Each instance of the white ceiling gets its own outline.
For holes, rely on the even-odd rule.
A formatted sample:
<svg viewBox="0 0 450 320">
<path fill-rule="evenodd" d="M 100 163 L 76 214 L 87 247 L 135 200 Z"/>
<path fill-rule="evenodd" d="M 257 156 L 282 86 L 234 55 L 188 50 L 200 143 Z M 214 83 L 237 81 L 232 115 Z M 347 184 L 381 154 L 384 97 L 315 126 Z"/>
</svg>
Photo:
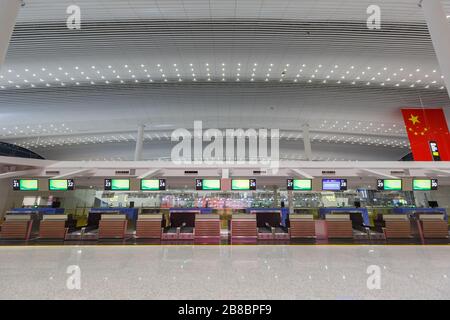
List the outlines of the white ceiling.
<svg viewBox="0 0 450 320">
<path fill-rule="evenodd" d="M 49 157 L 74 157 L 73 146 L 87 159 L 104 158 L 102 154 L 123 154 L 119 145 L 134 144 L 136 127 L 140 123 L 147 124 L 146 141 L 166 141 L 173 129 L 181 127 L 191 128 L 194 120 L 203 120 L 205 128 L 281 128 L 283 140 L 301 140 L 300 126 L 304 123 L 310 123 L 317 159 L 363 159 L 383 155 L 379 148 L 386 148 L 386 160 L 392 160 L 408 152 L 408 145 L 399 109 L 403 107 L 444 107 L 450 120 L 450 103 L 422 14 L 416 0 L 384 0 L 376 2 L 382 9 L 382 30 L 368 30 L 365 24 L 367 18 L 366 9 L 373 2 L 366 0 L 290 0 L 191 1 L 97 0 L 70 1 L 32 0 L 21 10 L 5 63 L 0 72 L 0 139 L 27 147 Z M 69 30 L 65 27 L 66 7 L 71 4 L 80 5 L 82 12 L 82 30 Z M 329 143 L 337 145 L 349 144 L 356 146 L 344 157 Z M 108 149 L 90 148 L 80 152 L 80 145 L 98 145 L 109 141 Z M 286 154 L 302 156 L 294 145 Z M 450 1 L 443 2 L 450 16 Z"/>
</svg>

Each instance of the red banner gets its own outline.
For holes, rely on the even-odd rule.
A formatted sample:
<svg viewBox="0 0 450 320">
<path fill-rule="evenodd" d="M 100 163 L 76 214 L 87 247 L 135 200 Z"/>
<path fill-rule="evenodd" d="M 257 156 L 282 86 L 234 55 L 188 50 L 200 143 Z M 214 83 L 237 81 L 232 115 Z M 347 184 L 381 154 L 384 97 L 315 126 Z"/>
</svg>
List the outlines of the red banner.
<svg viewBox="0 0 450 320">
<path fill-rule="evenodd" d="M 450 135 L 445 115 L 442 109 L 402 109 L 402 112 L 414 160 L 417 161 L 450 161 Z"/>
</svg>

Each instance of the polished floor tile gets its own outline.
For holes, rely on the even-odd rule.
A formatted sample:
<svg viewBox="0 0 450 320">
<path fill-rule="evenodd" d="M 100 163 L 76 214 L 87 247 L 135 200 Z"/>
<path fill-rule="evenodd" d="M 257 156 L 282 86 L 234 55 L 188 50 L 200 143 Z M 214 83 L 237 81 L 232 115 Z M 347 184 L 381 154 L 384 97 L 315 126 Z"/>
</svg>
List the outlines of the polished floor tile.
<svg viewBox="0 0 450 320">
<path fill-rule="evenodd" d="M 325 246 L 198 246 L 186 245 L 180 246 L 22 246 L 0 247 L 0 299 L 225 299 L 446 299 L 450 298 L 450 246 Z"/>
</svg>

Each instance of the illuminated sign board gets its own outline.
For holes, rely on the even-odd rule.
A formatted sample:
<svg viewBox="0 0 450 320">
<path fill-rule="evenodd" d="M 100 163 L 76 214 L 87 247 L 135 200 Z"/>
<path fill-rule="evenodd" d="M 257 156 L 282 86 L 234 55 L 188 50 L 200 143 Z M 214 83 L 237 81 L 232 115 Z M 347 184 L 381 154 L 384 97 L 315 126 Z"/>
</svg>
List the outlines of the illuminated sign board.
<svg viewBox="0 0 450 320">
<path fill-rule="evenodd" d="M 322 182 L 322 190 L 327 191 L 343 191 L 347 190 L 347 179 L 323 179 Z"/>
<path fill-rule="evenodd" d="M 402 180 L 400 179 L 378 179 L 377 182 L 377 189 L 381 191 L 401 191 L 402 189 Z"/>
<path fill-rule="evenodd" d="M 231 184 L 231 189 L 237 191 L 241 191 L 252 190 L 250 191 L 256 190 L 256 179 L 232 179 Z"/>
<path fill-rule="evenodd" d="M 164 179 L 143 179 L 141 180 L 140 189 L 143 191 L 157 191 L 166 190 L 166 180 Z"/>
<path fill-rule="evenodd" d="M 13 190 L 18 191 L 38 191 L 39 189 L 39 184 L 37 179 L 14 179 L 13 182 Z"/>
<path fill-rule="evenodd" d="M 52 191 L 69 191 L 74 190 L 74 180 L 72 179 L 50 179 L 49 182 L 49 190 Z"/>
<path fill-rule="evenodd" d="M 219 179 L 196 179 L 196 190 L 203 191 L 220 191 L 221 189 L 221 180 Z"/>
<path fill-rule="evenodd" d="M 308 179 L 288 179 L 287 182 L 287 190 L 302 191 L 311 191 L 312 189 L 312 180 Z"/>
<path fill-rule="evenodd" d="M 129 191 L 130 189 L 130 180 L 128 179 L 105 179 L 104 188 L 105 190 L 110 191 Z"/>
<path fill-rule="evenodd" d="M 438 190 L 438 180 L 436 179 L 414 179 L 413 182 L 413 190 L 416 191 L 425 191 Z"/>
<path fill-rule="evenodd" d="M 432 156 L 434 161 L 441 161 L 440 153 L 439 150 L 437 142 L 433 141 L 430 141 L 429 143 Z"/>
</svg>

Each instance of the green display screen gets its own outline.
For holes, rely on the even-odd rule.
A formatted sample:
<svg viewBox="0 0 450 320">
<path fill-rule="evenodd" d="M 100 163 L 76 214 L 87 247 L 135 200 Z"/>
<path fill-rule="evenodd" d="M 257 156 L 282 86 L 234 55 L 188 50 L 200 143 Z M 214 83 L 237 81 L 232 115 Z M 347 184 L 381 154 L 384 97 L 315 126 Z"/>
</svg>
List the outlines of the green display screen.
<svg viewBox="0 0 450 320">
<path fill-rule="evenodd" d="M 70 180 L 64 179 L 50 179 L 49 182 L 49 190 L 52 191 L 62 191 L 73 190 L 74 188 L 74 182 L 71 178 Z"/>
<path fill-rule="evenodd" d="M 156 191 L 165 190 L 166 186 L 166 184 L 165 179 L 144 179 L 142 180 L 141 181 L 141 190 L 144 191 Z"/>
<path fill-rule="evenodd" d="M 287 184 L 288 184 L 287 187 L 288 190 L 301 191 L 311 191 L 312 189 L 312 180 L 308 179 L 288 179 Z"/>
<path fill-rule="evenodd" d="M 221 190 L 221 180 L 217 179 L 203 179 L 203 181 L 202 190 L 219 191 Z"/>
<path fill-rule="evenodd" d="M 413 182 L 413 190 L 416 191 L 426 191 L 437 190 L 438 186 L 438 181 L 435 179 L 414 179 Z"/>
<path fill-rule="evenodd" d="M 130 190 L 130 180 L 128 179 L 105 179 L 105 190 L 120 191 L 126 191 Z"/>
<path fill-rule="evenodd" d="M 384 190 L 389 191 L 401 191 L 402 189 L 402 180 L 398 179 L 388 179 L 384 180 Z"/>
<path fill-rule="evenodd" d="M 25 191 L 38 191 L 39 189 L 39 184 L 37 179 L 22 179 L 18 180 L 14 180 L 13 184 L 13 188 L 14 190 Z"/>
<path fill-rule="evenodd" d="M 232 190 L 241 191 L 252 190 L 256 190 L 256 180 L 254 179 L 243 179 L 245 180 L 239 179 L 233 179 L 231 183 L 231 188 Z"/>
</svg>

